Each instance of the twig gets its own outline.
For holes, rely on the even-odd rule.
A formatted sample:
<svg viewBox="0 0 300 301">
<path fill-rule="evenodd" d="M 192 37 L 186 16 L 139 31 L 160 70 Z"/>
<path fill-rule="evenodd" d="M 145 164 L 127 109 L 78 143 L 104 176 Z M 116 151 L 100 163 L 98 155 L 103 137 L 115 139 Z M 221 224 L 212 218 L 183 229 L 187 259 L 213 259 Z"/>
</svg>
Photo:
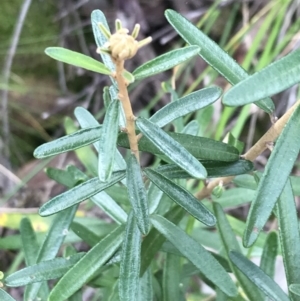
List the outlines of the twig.
<svg viewBox="0 0 300 301">
<path fill-rule="evenodd" d="M 8 86 L 11 69 L 13 60 L 19 40 L 25 19 L 31 3 L 31 0 L 24 0 L 20 11 L 18 19 L 16 21 L 11 43 L 9 50 L 6 57 L 4 66 L 3 71 L 3 83 L 4 87 Z M 2 118 L 3 130 L 3 149 L 4 157 L 9 161 L 10 154 L 9 147 L 9 138 L 10 132 L 8 112 L 8 89 L 3 89 L 1 94 L 2 102 L 1 114 Z"/>
<path fill-rule="evenodd" d="M 261 137 L 257 143 L 248 150 L 242 157 L 247 160 L 254 161 L 263 151 L 267 149 L 267 144 L 276 140 L 282 131 L 285 125 L 296 108 L 300 104 L 300 100 L 299 100 L 274 124 L 273 124 L 271 128 Z M 210 195 L 213 189 L 222 181 L 223 185 L 230 183 L 235 176 L 229 176 L 231 177 L 217 178 L 211 182 L 199 192 L 195 196 L 200 200 Z"/>
</svg>

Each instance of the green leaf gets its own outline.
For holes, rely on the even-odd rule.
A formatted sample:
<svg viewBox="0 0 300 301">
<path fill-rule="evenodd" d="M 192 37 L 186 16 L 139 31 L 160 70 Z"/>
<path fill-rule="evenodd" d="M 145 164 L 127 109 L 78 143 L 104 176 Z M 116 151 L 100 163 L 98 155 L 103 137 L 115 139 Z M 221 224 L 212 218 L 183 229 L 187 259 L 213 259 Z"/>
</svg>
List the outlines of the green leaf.
<svg viewBox="0 0 300 301">
<path fill-rule="evenodd" d="M 247 72 L 231 57 L 213 41 L 195 26 L 182 16 L 178 13 L 172 10 L 168 9 L 165 13 L 166 17 L 168 21 L 185 41 L 191 45 L 195 45 L 200 47 L 199 55 L 213 68 L 228 80 L 232 84 L 234 85 L 248 77 Z M 255 104 L 268 113 L 271 114 L 275 109 L 273 101 L 269 98 L 260 100 L 260 101 Z"/>
<path fill-rule="evenodd" d="M 140 279 L 139 294 L 138 300 L 149 301 L 153 301 L 154 296 L 153 296 L 152 277 L 151 269 L 149 267 Z"/>
<path fill-rule="evenodd" d="M 152 228 L 148 235 L 147 235 L 143 241 L 141 251 L 141 276 L 143 275 L 148 268 L 151 262 L 155 255 L 160 249 L 165 241 L 166 240 L 164 236 L 154 228 Z M 179 206 L 175 206 L 165 214 L 165 218 L 175 224 L 178 224 L 183 217 L 185 213 L 185 211 Z"/>
<path fill-rule="evenodd" d="M 150 169 L 146 169 L 145 173 L 149 179 L 174 201 L 189 213 L 198 220 L 208 226 L 214 226 L 216 222 L 214 215 L 195 197 L 188 191 L 182 187 L 176 184 L 167 178 L 155 171 Z"/>
<path fill-rule="evenodd" d="M 1 301 L 17 301 L 2 289 L 0 287 L 0 297 Z"/>
<path fill-rule="evenodd" d="M 37 264 L 32 265 L 18 271 L 10 275 L 6 278 L 5 283 L 7 286 L 14 287 L 23 286 L 32 283 L 55 279 L 62 277 L 73 265 L 83 257 L 85 253 L 79 253 L 68 258 L 57 258 L 50 260 L 41 262 Z"/>
<path fill-rule="evenodd" d="M 264 272 L 272 278 L 274 278 L 275 274 L 276 256 L 277 258 L 278 248 L 278 237 L 277 232 L 272 231 L 268 234 L 264 247 L 262 257 L 261 255 L 260 267 Z M 299 237 L 299 232 L 298 235 Z"/>
<path fill-rule="evenodd" d="M 170 254 L 166 254 L 165 263 L 164 261 L 163 277 L 163 281 L 162 285 L 163 289 L 163 300 L 166 301 L 179 301 L 180 299 L 180 294 L 181 272 L 181 266 L 180 262 L 181 258 L 179 256 L 172 254 L 168 253 Z"/>
<path fill-rule="evenodd" d="M 123 239 L 124 231 L 124 226 L 120 226 L 96 245 L 90 250 L 63 276 L 52 290 L 49 297 L 48 301 L 63 301 L 67 299 L 79 289 L 87 282 L 88 282 L 98 269 L 114 254 L 121 244 Z"/>
<path fill-rule="evenodd" d="M 59 249 L 66 237 L 69 231 L 69 227 L 74 217 L 77 210 L 77 206 L 74 206 L 56 215 L 53 221 L 46 237 L 43 243 L 38 252 L 37 259 L 37 263 L 55 258 Z M 26 289 L 25 294 L 25 300 L 34 300 L 36 297 L 43 282 L 38 282 L 31 285 Z"/>
<path fill-rule="evenodd" d="M 291 284 L 289 287 L 289 291 L 293 293 L 298 296 L 300 296 L 300 284 L 296 283 L 297 284 Z"/>
<path fill-rule="evenodd" d="M 64 48 L 58 47 L 48 47 L 45 51 L 46 54 L 56 60 L 85 69 L 90 71 L 97 72 L 97 73 L 110 75 L 111 71 L 102 63 L 90 57 L 77 52 L 72 51 Z"/>
<path fill-rule="evenodd" d="M 105 213 L 113 219 L 116 223 L 121 224 L 125 223 L 127 219 L 127 213 L 116 203 L 114 199 L 109 196 L 106 192 L 103 191 L 91 197 L 92 202 L 102 209 Z"/>
<path fill-rule="evenodd" d="M 233 162 L 211 161 L 207 160 L 201 161 L 202 165 L 204 166 L 207 171 L 207 178 L 223 177 L 236 175 L 243 174 L 249 172 L 253 170 L 253 162 L 241 159 L 240 160 Z M 156 168 L 156 171 L 160 173 L 166 177 L 171 179 L 182 178 L 191 178 L 191 176 L 178 166 L 174 164 L 164 164 Z"/>
<path fill-rule="evenodd" d="M 254 102 L 260 99 L 279 93 L 300 82 L 300 49 L 299 49 L 292 52 L 286 56 L 271 64 L 262 70 L 257 72 L 230 89 L 223 97 L 223 104 L 231 106 L 236 106 L 243 105 Z"/>
<path fill-rule="evenodd" d="M 63 210 L 81 202 L 91 197 L 105 189 L 113 185 L 121 180 L 125 177 L 125 171 L 119 171 L 113 173 L 111 178 L 109 182 L 100 182 L 98 178 L 93 178 L 65 192 L 53 198 L 40 207 L 39 214 L 42 216 L 48 216 Z"/>
<path fill-rule="evenodd" d="M 178 133 L 170 132 L 165 132 L 170 136 L 176 141 L 180 144 L 191 154 L 196 158 L 206 160 L 222 161 L 226 162 L 239 160 L 239 153 L 236 148 L 225 143 L 208 138 Z M 150 141 L 151 140 L 144 136 L 139 140 L 139 150 L 147 152 L 158 155 L 164 155 L 164 152 L 158 147 Z M 122 147 L 129 148 L 129 144 L 127 134 L 121 133 L 118 138 L 118 145 Z"/>
<path fill-rule="evenodd" d="M 74 150 L 87 145 L 91 144 L 96 141 L 100 139 L 101 135 L 101 130 L 102 126 L 98 126 L 96 127 L 88 128 L 80 130 L 74 133 L 44 144 L 35 149 L 34 156 L 39 159 L 44 158 L 62 153 L 72 150 Z"/>
<path fill-rule="evenodd" d="M 196 91 L 168 104 L 154 114 L 149 120 L 154 123 L 159 127 L 162 127 L 176 119 L 198 110 L 207 106 L 213 103 L 221 97 L 222 91 L 219 87 L 210 87 Z"/>
<path fill-rule="evenodd" d="M 107 110 L 104 120 L 102 130 L 102 134 L 99 141 L 99 156 L 98 173 L 100 181 L 105 182 L 109 180 L 111 176 L 113 169 L 113 165 L 117 146 L 116 145 L 118 134 L 119 126 L 118 122 L 119 118 L 120 102 L 117 98 L 110 103 L 110 104 Z"/>
<path fill-rule="evenodd" d="M 134 216 L 133 212 L 132 210 L 128 217 L 128 221 L 126 227 L 126 232 L 122 247 L 122 251 L 120 267 L 119 282 L 119 297 L 121 301 L 139 301 L 138 297 L 139 285 L 139 279 L 141 259 L 141 245 L 142 237 Z"/>
<path fill-rule="evenodd" d="M 300 123 L 300 105 L 295 110 L 285 126 L 275 145 L 267 164 L 263 175 L 258 186 L 255 199 L 252 203 L 247 220 L 247 224 L 243 239 L 243 244 L 248 247 L 254 243 L 269 217 L 282 191 L 292 169 L 300 151 L 300 137 L 299 133 Z"/>
<path fill-rule="evenodd" d="M 32 227 L 30 220 L 28 218 L 24 218 L 21 220 L 20 227 L 20 231 L 23 248 L 24 255 L 25 259 L 25 262 L 27 266 L 32 265 L 36 263 L 37 257 L 36 251 L 39 249 L 39 245 L 33 228 Z"/>
<path fill-rule="evenodd" d="M 99 23 L 102 23 L 108 31 L 109 32 L 111 31 L 110 30 L 105 16 L 102 11 L 98 10 L 94 10 L 91 15 L 91 21 L 95 40 L 98 47 L 102 47 L 108 40 L 104 35 L 100 29 L 99 27 Z M 111 58 L 108 54 L 100 53 L 102 59 L 105 65 L 111 72 L 115 71 L 115 66 L 111 59 Z"/>
<path fill-rule="evenodd" d="M 151 182 L 147 191 L 147 196 L 149 203 L 149 214 L 153 214 L 157 209 L 161 200 L 163 195 L 163 191 L 160 190 L 155 184 Z"/>
<path fill-rule="evenodd" d="M 229 261 L 230 266 L 233 272 L 244 291 L 247 296 L 248 296 L 249 300 L 264 301 L 264 297 L 260 291 L 247 279 L 244 274 L 237 269 L 235 265 L 233 265 L 229 259 L 230 251 L 233 250 L 237 252 L 241 253 L 240 247 L 238 243 L 237 239 L 227 219 L 220 204 L 214 202 L 213 205 L 214 212 L 216 216 L 217 220 L 217 225 L 218 231 L 222 240 L 222 242 L 226 252 L 226 256 Z"/>
<path fill-rule="evenodd" d="M 174 50 L 159 56 L 151 60 L 134 70 L 133 74 L 136 80 L 138 80 L 157 74 L 172 68 L 182 63 L 196 55 L 199 51 L 199 47 L 193 46 L 186 47 Z"/>
<path fill-rule="evenodd" d="M 123 76 L 126 81 L 128 85 L 134 82 L 135 80 L 135 79 L 134 75 L 126 70 L 123 71 Z"/>
<path fill-rule="evenodd" d="M 207 174 L 206 170 L 199 161 L 188 152 L 185 148 L 157 126 L 150 121 L 146 119 L 139 118 L 136 122 L 137 126 L 146 137 L 162 152 L 173 162 L 179 166 L 195 178 L 202 179 L 206 178 Z"/>
<path fill-rule="evenodd" d="M 91 113 L 82 107 L 76 107 L 74 113 L 79 123 L 82 128 L 95 127 L 99 126 L 99 123 Z M 115 165 L 113 169 L 118 170 L 126 169 L 126 163 L 122 156 L 119 152 L 120 151 L 116 150 L 116 155 L 114 161 Z M 94 143 L 94 146 L 97 151 L 99 151 L 99 143 L 95 142 L 97 143 Z M 119 109 L 121 109 L 120 106 Z"/>
<path fill-rule="evenodd" d="M 92 247 L 98 243 L 101 239 L 101 238 L 88 228 L 81 224 L 76 222 L 73 222 L 71 225 L 72 232 L 73 230 L 76 235 L 77 235 L 85 242 L 90 246 Z"/>
<path fill-rule="evenodd" d="M 132 206 L 137 223 L 140 230 L 144 235 L 148 234 L 149 230 L 150 230 L 149 213 L 147 196 L 145 188 L 142 177 L 141 169 L 139 164 L 134 154 L 131 154 L 128 163 L 126 176 L 128 192 L 129 200 Z"/>
<path fill-rule="evenodd" d="M 240 141 L 236 138 L 234 136 L 231 132 L 229 132 L 228 137 L 228 144 L 233 146 L 237 148 L 238 149 L 240 154 L 242 153 L 244 148 L 245 144 L 244 142 Z"/>
<path fill-rule="evenodd" d="M 177 247 L 179 251 L 195 265 L 208 279 L 221 289 L 224 293 L 230 297 L 237 296 L 237 290 L 235 285 L 229 276 L 223 268 L 214 257 L 192 238 L 189 236 L 182 230 L 167 220 L 163 217 L 156 215 L 154 215 L 151 219 L 153 226 L 170 241 L 173 245 Z"/>
<path fill-rule="evenodd" d="M 291 185 L 290 180 L 288 180 L 280 197 L 277 203 L 276 208 L 276 213 L 278 220 L 279 237 L 280 239 L 286 277 L 288 285 L 299 282 L 300 276 L 300 241 L 299 224 L 297 211 Z M 300 297 L 291 294 L 291 299 L 294 301 L 299 301 Z"/>
<path fill-rule="evenodd" d="M 229 255 L 230 259 L 237 267 L 243 273 L 258 287 L 272 300 L 277 301 L 290 301 L 287 295 L 281 289 L 276 282 L 275 282 L 258 267 L 253 263 L 241 254 L 235 251 L 231 251 Z"/>
</svg>

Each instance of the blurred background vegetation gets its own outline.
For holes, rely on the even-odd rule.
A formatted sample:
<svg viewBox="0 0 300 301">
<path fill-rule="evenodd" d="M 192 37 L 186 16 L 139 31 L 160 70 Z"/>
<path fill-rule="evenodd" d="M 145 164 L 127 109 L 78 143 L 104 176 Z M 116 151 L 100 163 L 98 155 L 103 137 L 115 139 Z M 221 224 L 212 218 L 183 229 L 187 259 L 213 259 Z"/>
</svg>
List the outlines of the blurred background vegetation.
<svg viewBox="0 0 300 301">
<path fill-rule="evenodd" d="M 56 62 L 44 54 L 44 49 L 49 46 L 60 46 L 84 53 L 98 59 L 90 22 L 90 14 L 95 9 L 103 10 L 113 30 L 115 18 L 121 19 L 125 28 L 132 29 L 135 23 L 142 24 L 139 39 L 151 35 L 154 42 L 142 50 L 126 66 L 129 71 L 148 60 L 171 49 L 183 45 L 183 41 L 179 38 L 164 17 L 164 9 L 171 8 L 178 11 L 200 28 L 228 52 L 248 71 L 252 73 L 300 46 L 300 0 L 254 0 L 250 1 L 168 0 L 71 0 L 57 1 L 49 0 L 29 1 L 29 6 L 13 57 L 12 66 L 7 70 L 7 59 L 12 53 L 12 42 L 18 18 L 26 0 L 2 0 L 0 4 L 0 69 L 0 98 L 1 115 L 0 122 L 0 202 L 4 213 L 0 213 L 0 233 L 3 238 L 16 229 L 21 215 L 30 213 L 26 208 L 34 213 L 40 204 L 62 190 L 44 176 L 42 170 L 48 164 L 61 168 L 72 162 L 79 164 L 74 154 L 60 155 L 50 162 L 34 160 L 32 154 L 34 149 L 43 142 L 49 141 L 64 134 L 63 119 L 67 116 L 73 118 L 73 109 L 78 106 L 84 106 L 101 121 L 104 107 L 102 96 L 104 86 L 109 83 L 105 76 L 100 75 Z M 136 115 L 148 116 L 170 100 L 170 96 L 162 87 L 161 82 L 176 81 L 176 90 L 179 96 L 196 89 L 214 84 L 226 90 L 230 85 L 198 57 L 191 62 L 171 72 L 148 79 L 130 88 L 131 98 L 134 105 Z M 245 143 L 245 150 L 249 148 L 271 125 L 271 118 L 251 105 L 240 108 L 224 108 L 219 102 L 192 117 L 200 124 L 200 135 L 222 140 L 229 131 Z M 273 98 L 276 105 L 276 116 L 280 117 L 299 97 L 299 88 L 295 86 Z M 0 255 L 0 270 L 15 269 L 18 263 L 15 251 L 2 251 Z M 256 162 L 258 170 L 266 164 L 266 155 L 261 155 Z M 16 220 L 3 218 L 9 212 L 17 213 Z M 243 218 L 245 212 L 242 208 L 236 215 Z M 150 159 L 146 156 L 143 160 L 143 165 L 147 164 Z M 3 96 L 7 91 L 7 109 Z M 4 77 L 9 70 L 8 84 Z M 3 114 L 8 114 L 7 122 Z M 8 136 L 4 133 L 8 127 Z M 295 174 L 299 174 L 299 170 L 294 170 Z"/>
</svg>

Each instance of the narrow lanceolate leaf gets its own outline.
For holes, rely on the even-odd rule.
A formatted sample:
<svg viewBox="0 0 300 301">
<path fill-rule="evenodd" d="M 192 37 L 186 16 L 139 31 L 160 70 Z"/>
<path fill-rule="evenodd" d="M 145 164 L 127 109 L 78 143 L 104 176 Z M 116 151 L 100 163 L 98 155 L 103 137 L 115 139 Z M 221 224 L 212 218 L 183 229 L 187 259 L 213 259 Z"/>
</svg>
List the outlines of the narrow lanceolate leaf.
<svg viewBox="0 0 300 301">
<path fill-rule="evenodd" d="M 79 289 L 87 282 L 88 282 L 98 269 L 114 254 L 121 244 L 123 239 L 124 233 L 124 226 L 120 226 L 110 234 L 103 239 L 96 245 L 83 257 L 63 276 L 52 290 L 49 296 L 48 301 L 63 301 L 67 299 L 72 295 Z"/>
<path fill-rule="evenodd" d="M 166 239 L 163 235 L 154 228 L 152 228 L 148 235 L 147 235 L 143 241 L 141 251 L 141 261 L 142 259 L 141 266 L 141 276 L 143 275 L 148 268 L 156 253 L 159 251 Z M 179 206 L 175 206 L 165 214 L 165 218 L 167 219 L 176 225 L 180 222 L 183 217 L 185 213 L 185 211 Z"/>
<path fill-rule="evenodd" d="M 219 233 L 221 237 L 222 242 L 225 249 L 227 258 L 229 259 L 229 255 L 230 251 L 233 250 L 237 252 L 241 253 L 240 247 L 233 230 L 230 225 L 220 204 L 214 202 L 213 204 L 214 212 L 216 216 L 217 220 L 217 225 Z M 238 281 L 243 289 L 249 300 L 264 301 L 265 299 L 262 293 L 240 270 L 236 268 L 236 266 L 232 264 L 230 260 L 229 263 L 232 270 Z"/>
<path fill-rule="evenodd" d="M 171 132 L 165 132 L 181 145 L 191 154 L 198 159 L 220 161 L 228 162 L 235 161 L 239 160 L 239 154 L 238 150 L 234 147 L 225 143 L 208 138 L 203 137 L 199 137 L 191 135 Z M 143 135 L 139 142 L 139 150 L 151 153 L 158 155 L 164 155 L 164 152 L 149 139 Z M 118 145 L 122 147 L 129 148 L 129 143 L 128 138 L 126 133 L 120 133 L 118 139 Z"/>
<path fill-rule="evenodd" d="M 0 297 L 1 301 L 17 301 L 12 297 L 6 292 L 2 289 L 0 287 Z"/>
<path fill-rule="evenodd" d="M 181 262 L 181 257 L 170 253 L 167 253 L 166 255 L 163 272 L 163 300 L 166 301 L 179 301 L 180 299 L 180 293 L 181 273 L 181 267 L 180 260 Z"/>
<path fill-rule="evenodd" d="M 102 134 L 99 141 L 99 150 L 98 173 L 100 181 L 105 182 L 109 180 L 113 170 L 113 165 L 117 146 L 116 145 L 118 135 L 118 131 L 119 125 L 118 123 L 120 107 L 120 102 L 117 98 L 110 103 L 110 104 L 107 110 L 103 124 L 102 130 Z"/>
<path fill-rule="evenodd" d="M 212 282 L 221 289 L 224 293 L 230 297 L 237 296 L 237 290 L 235 285 L 227 273 L 224 269 L 212 255 L 204 248 L 182 230 L 178 227 L 161 216 L 156 215 L 151 218 L 153 226 L 162 234 L 187 258 Z"/>
<path fill-rule="evenodd" d="M 298 106 L 293 113 L 283 130 L 277 141 L 269 159 L 262 177 L 260 180 L 255 199 L 252 203 L 249 215 L 248 215 L 246 228 L 243 239 L 244 245 L 248 247 L 254 243 L 269 217 L 282 191 L 299 153 L 300 147 L 300 137 L 299 133 L 300 123 L 300 106 Z"/>
<path fill-rule="evenodd" d="M 200 47 L 199 55 L 213 68 L 228 80 L 232 84 L 234 85 L 248 77 L 247 72 L 231 57 L 213 41 L 199 29 L 182 16 L 176 12 L 172 10 L 168 9 L 165 13 L 166 17 L 169 22 L 184 40 L 191 45 L 195 45 Z M 272 113 L 275 109 L 274 104 L 270 98 L 267 98 L 255 103 L 255 104 L 268 113 Z"/>
<path fill-rule="evenodd" d="M 103 47 L 106 42 L 108 41 L 107 37 L 103 34 L 99 27 L 99 23 L 103 24 L 103 26 L 108 30 L 106 31 L 110 32 L 110 30 L 105 16 L 102 11 L 98 10 L 94 10 L 91 15 L 91 21 L 93 30 L 94 38 L 98 47 Z M 108 54 L 100 53 L 102 59 L 105 65 L 109 70 L 113 72 L 115 70 L 115 66 L 110 57 Z"/>
<path fill-rule="evenodd" d="M 276 213 L 278 220 L 279 236 L 281 244 L 281 249 L 284 263 L 285 271 L 286 276 L 288 285 L 299 282 L 300 276 L 300 239 L 298 219 L 297 215 L 297 211 L 291 185 L 290 180 L 288 180 L 280 197 L 277 203 L 276 209 Z M 291 294 L 291 299 L 294 301 L 299 301 L 300 297 L 293 294 Z"/>
<path fill-rule="evenodd" d="M 69 227 L 74 217 L 77 210 L 77 206 L 74 206 L 57 214 L 53 220 L 52 224 L 46 237 L 41 247 L 38 252 L 37 259 L 37 263 L 53 259 L 56 255 L 68 233 Z M 36 297 L 43 282 L 36 282 L 38 283 L 31 284 L 25 292 L 25 300 L 34 300 Z"/>
<path fill-rule="evenodd" d="M 243 105 L 254 102 L 258 100 L 278 93 L 300 82 L 300 49 L 299 49 L 292 52 L 286 56 L 271 64 L 262 70 L 250 76 L 229 90 L 224 96 L 223 103 L 227 105 L 234 106 Z"/>
<path fill-rule="evenodd" d="M 204 160 L 200 161 L 207 171 L 207 177 L 210 178 L 231 176 L 235 175 L 244 174 L 249 172 L 253 170 L 253 162 L 241 159 L 240 160 L 232 162 L 212 161 Z M 192 178 L 189 174 L 175 164 L 167 164 L 157 167 L 156 171 L 167 177 L 171 179 L 182 178 Z"/>
<path fill-rule="evenodd" d="M 82 107 L 76 107 L 74 113 L 79 123 L 82 128 L 96 127 L 99 126 L 99 123 L 91 113 Z M 126 163 L 122 156 L 118 150 L 116 150 L 115 158 L 114 163 L 114 168 L 115 170 L 119 170 L 126 169 Z M 95 149 L 99 152 L 99 143 L 95 142 L 94 145 Z"/>
<path fill-rule="evenodd" d="M 179 205 L 198 220 L 208 226 L 214 226 L 216 222 L 214 215 L 195 197 L 188 191 L 182 187 L 176 184 L 156 171 L 150 169 L 146 169 L 145 172 L 148 178 L 166 194 Z"/>
<path fill-rule="evenodd" d="M 288 297 L 278 285 L 278 284 L 267 275 L 258 267 L 253 263 L 241 254 L 235 251 L 231 251 L 229 256 L 231 261 L 236 265 L 238 269 L 242 272 L 258 287 L 272 300 L 277 301 L 291 301 Z"/>
<path fill-rule="evenodd" d="M 147 269 L 143 276 L 140 279 L 139 292 L 139 296 L 138 300 L 149 301 L 153 301 L 153 295 L 152 278 L 152 274 L 150 269 Z"/>
<path fill-rule="evenodd" d="M 96 127 L 88 128 L 80 130 L 74 133 L 44 144 L 35 149 L 34 156 L 39 159 L 44 158 L 62 153 L 72 150 L 74 150 L 87 145 L 91 144 L 100 139 L 101 135 L 101 125 Z"/>
<path fill-rule="evenodd" d="M 111 75 L 111 71 L 102 63 L 90 57 L 77 52 L 72 51 L 64 48 L 58 47 L 48 47 L 50 48 L 46 48 L 45 53 L 52 58 L 62 62 L 91 71 L 103 74 Z"/>
<path fill-rule="evenodd" d="M 270 232 L 267 237 L 263 251 L 263 252 L 260 263 L 260 268 L 268 275 L 272 278 L 274 278 L 275 274 L 276 256 L 277 258 L 278 248 L 278 237 L 277 232 Z M 298 231 L 298 236 L 299 236 L 299 232 Z M 299 237 L 298 238 L 299 241 Z"/>
<path fill-rule="evenodd" d="M 12 274 L 6 278 L 5 283 L 7 286 L 14 287 L 23 286 L 31 283 L 44 281 L 48 280 L 55 279 L 62 277 L 73 265 L 83 257 L 85 253 L 79 253 L 74 255 L 69 258 L 57 258 L 50 260 L 41 262 L 37 264 L 27 267 L 16 272 Z"/>
<path fill-rule="evenodd" d="M 298 296 L 300 296 L 300 284 L 298 283 L 296 284 L 291 284 L 289 287 L 289 291 L 293 293 Z"/>
<path fill-rule="evenodd" d="M 209 87 L 192 93 L 168 104 L 154 114 L 149 120 L 157 125 L 157 126 L 162 127 L 176 119 L 198 110 L 207 106 L 211 104 L 221 97 L 222 91 L 219 87 Z"/>
<path fill-rule="evenodd" d="M 92 202 L 96 204 L 98 206 L 109 216 L 115 221 L 119 224 L 121 224 L 125 223 L 127 219 L 127 215 L 125 211 L 118 205 L 114 199 L 109 196 L 106 192 L 103 191 L 91 197 Z"/>
<path fill-rule="evenodd" d="M 23 249 L 25 260 L 25 262 L 27 266 L 32 265 L 36 263 L 37 256 L 36 252 L 39 248 L 39 247 L 36 236 L 31 224 L 30 220 L 28 218 L 24 218 L 21 220 L 20 227 L 20 231 Z"/>
<path fill-rule="evenodd" d="M 127 180 L 127 184 L 129 200 L 132 206 L 136 220 L 136 221 L 141 232 L 145 235 L 149 232 L 150 228 L 149 215 L 147 195 L 146 192 L 142 177 L 141 170 L 140 166 L 135 156 L 131 154 L 128 162 L 126 180 Z"/>
<path fill-rule="evenodd" d="M 87 181 L 59 195 L 53 198 L 46 203 L 40 208 L 39 212 L 41 216 L 47 216 L 58 212 L 70 207 L 83 201 L 91 197 L 105 189 L 113 185 L 121 180 L 126 176 L 124 171 L 113 172 L 110 181 L 106 182 L 100 182 L 98 178 L 94 178 Z"/>
<path fill-rule="evenodd" d="M 142 236 L 140 231 L 138 227 L 134 216 L 133 211 L 129 214 L 128 221 L 126 227 L 126 232 L 123 243 L 122 247 L 122 251 L 120 267 L 119 282 L 119 295 L 120 301 L 139 301 L 138 297 L 139 285 L 139 279 L 141 259 L 141 246 Z"/>
<path fill-rule="evenodd" d="M 136 69 L 133 73 L 134 77 L 138 80 L 157 74 L 172 68 L 182 63 L 196 55 L 200 51 L 199 47 L 195 46 L 186 47 L 174 50 L 159 56 L 154 59 L 149 61 Z"/>
<path fill-rule="evenodd" d="M 199 179 L 204 179 L 207 177 L 207 173 L 205 169 L 202 164 L 181 145 L 171 137 L 162 130 L 156 125 L 147 119 L 139 118 L 136 122 L 137 126 L 146 137 L 161 151 L 174 163 L 178 165 L 192 176 Z"/>
</svg>

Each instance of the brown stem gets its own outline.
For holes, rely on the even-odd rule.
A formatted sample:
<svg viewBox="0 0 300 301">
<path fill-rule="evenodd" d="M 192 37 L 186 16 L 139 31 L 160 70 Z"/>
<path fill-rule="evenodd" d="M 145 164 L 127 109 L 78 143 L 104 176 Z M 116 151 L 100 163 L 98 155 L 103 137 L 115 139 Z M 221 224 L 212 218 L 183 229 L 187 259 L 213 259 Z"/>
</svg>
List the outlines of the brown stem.
<svg viewBox="0 0 300 301">
<path fill-rule="evenodd" d="M 114 60 L 114 61 L 116 68 L 116 72 L 115 77 L 118 84 L 119 92 L 118 96 L 122 104 L 126 119 L 126 130 L 128 137 L 129 142 L 131 151 L 136 157 L 138 162 L 139 162 L 139 158 L 138 141 L 135 131 L 135 121 L 136 117 L 133 114 L 132 108 L 127 89 L 127 85 L 125 80 L 123 76 L 124 66 L 124 60 L 119 59 L 121 60 Z"/>
<path fill-rule="evenodd" d="M 271 128 L 254 144 L 242 157 L 247 160 L 254 161 L 267 147 L 268 143 L 273 142 L 276 140 L 282 131 L 285 125 L 296 108 L 300 104 L 300 100 L 298 100 L 277 122 L 273 124 Z M 199 192 L 195 196 L 200 200 L 210 195 L 214 187 L 218 186 L 221 181 L 222 181 L 224 185 L 230 183 L 234 178 L 234 176 L 229 176 L 231 177 L 217 178 L 211 182 Z"/>
</svg>

